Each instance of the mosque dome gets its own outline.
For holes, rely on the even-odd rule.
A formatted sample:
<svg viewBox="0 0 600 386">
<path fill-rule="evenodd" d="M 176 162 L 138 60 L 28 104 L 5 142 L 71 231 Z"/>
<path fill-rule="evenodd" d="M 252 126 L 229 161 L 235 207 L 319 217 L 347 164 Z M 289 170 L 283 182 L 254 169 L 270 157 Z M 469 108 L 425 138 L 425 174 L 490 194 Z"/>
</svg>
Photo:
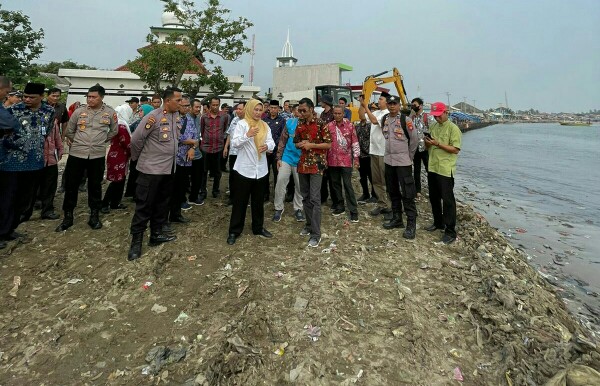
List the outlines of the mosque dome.
<svg viewBox="0 0 600 386">
<path fill-rule="evenodd" d="M 177 17 L 174 12 L 167 12 L 165 11 L 162 15 L 161 19 L 163 28 L 164 27 L 177 28 L 184 28 L 184 27 L 181 23 Z"/>
</svg>

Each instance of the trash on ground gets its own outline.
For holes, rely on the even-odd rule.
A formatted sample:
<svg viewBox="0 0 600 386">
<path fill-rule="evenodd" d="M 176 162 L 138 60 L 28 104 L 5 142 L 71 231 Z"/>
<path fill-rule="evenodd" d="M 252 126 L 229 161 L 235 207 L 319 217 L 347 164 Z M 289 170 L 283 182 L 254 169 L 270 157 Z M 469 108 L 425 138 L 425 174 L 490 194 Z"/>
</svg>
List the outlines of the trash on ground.
<svg viewBox="0 0 600 386">
<path fill-rule="evenodd" d="M 167 307 L 163 306 L 160 305 L 155 303 L 152 307 L 151 310 L 153 312 L 157 314 L 163 313 L 168 311 Z"/>
<path fill-rule="evenodd" d="M 14 276 L 13 281 L 13 287 L 9 292 L 8 294 L 13 297 L 16 297 L 17 295 L 18 290 L 21 283 L 21 277 L 19 276 Z"/>
<path fill-rule="evenodd" d="M 321 331 L 320 327 L 310 325 L 305 325 L 304 328 L 306 330 L 307 334 L 309 337 L 313 342 L 318 340 L 321 335 Z"/>
<path fill-rule="evenodd" d="M 181 311 L 177 318 L 173 321 L 176 323 L 182 323 L 188 319 L 189 319 L 189 314 L 188 316 L 185 312 Z"/>
<path fill-rule="evenodd" d="M 67 284 L 76 284 L 84 281 L 83 279 L 77 278 L 73 278 L 75 279 L 69 279 L 71 280 L 67 281 Z"/>
</svg>

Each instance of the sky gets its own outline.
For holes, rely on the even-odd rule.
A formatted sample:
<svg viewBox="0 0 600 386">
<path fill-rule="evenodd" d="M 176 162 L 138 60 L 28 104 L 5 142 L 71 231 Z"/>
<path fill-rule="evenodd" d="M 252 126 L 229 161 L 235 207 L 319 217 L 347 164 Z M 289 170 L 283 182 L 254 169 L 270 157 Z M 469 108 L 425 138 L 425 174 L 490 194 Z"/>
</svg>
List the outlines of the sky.
<svg viewBox="0 0 600 386">
<path fill-rule="evenodd" d="M 252 35 L 256 36 L 254 83 L 265 91 L 272 86 L 272 74 L 276 59 L 280 55 L 289 29 L 292 46 L 299 65 L 330 63 L 343 63 L 353 67 L 353 71 L 344 74 L 343 83 L 359 84 L 367 76 L 397 67 L 403 76 L 409 99 L 418 96 L 429 102 L 440 101 L 453 104 L 464 101 L 481 109 L 505 107 L 505 94 L 512 110 L 532 109 L 548 112 L 583 112 L 600 108 L 600 0 L 452 0 L 407 1 L 401 0 L 294 1 L 284 0 L 263 0 L 257 1 L 221 0 L 221 4 L 231 11 L 231 17 L 246 17 L 255 25 L 247 31 L 249 47 Z M 45 50 L 38 62 L 71 60 L 104 69 L 113 69 L 136 57 L 138 48 L 144 46 L 150 26 L 159 26 L 164 4 L 158 0 L 2 0 L 2 9 L 19 10 L 29 16 L 33 27 L 45 30 Z M 250 54 L 234 62 L 217 61 L 228 75 L 243 75 L 249 83 Z M 195 1 L 200 9 L 205 1 Z"/>
</svg>

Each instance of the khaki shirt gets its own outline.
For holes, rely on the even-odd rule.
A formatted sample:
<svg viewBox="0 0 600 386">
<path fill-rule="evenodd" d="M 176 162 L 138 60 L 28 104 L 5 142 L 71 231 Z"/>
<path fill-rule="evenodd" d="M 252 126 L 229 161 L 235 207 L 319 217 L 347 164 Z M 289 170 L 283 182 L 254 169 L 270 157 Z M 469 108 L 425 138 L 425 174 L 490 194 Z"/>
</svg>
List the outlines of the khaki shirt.
<svg viewBox="0 0 600 386">
<path fill-rule="evenodd" d="M 383 129 L 383 135 L 385 139 L 385 151 L 384 160 L 385 164 L 392 166 L 411 166 L 414 155 L 418 147 L 418 138 L 417 131 L 411 119 L 407 115 L 406 120 L 406 125 L 407 131 L 410 137 L 410 147 L 401 125 L 401 115 L 400 113 L 395 117 L 388 115 L 385 121 Z"/>
<path fill-rule="evenodd" d="M 168 175 L 174 173 L 175 169 L 175 164 L 178 147 L 178 140 L 182 124 L 179 112 L 169 113 L 165 110 L 161 109 L 156 109 L 143 117 L 133 134 L 131 140 L 131 159 L 138 161 L 137 166 L 137 170 L 145 174 L 158 175 Z"/>
<path fill-rule="evenodd" d="M 85 105 L 80 106 L 77 110 L 74 111 L 67 125 L 67 132 L 66 137 L 73 141 L 68 154 L 76 157 L 86 159 L 93 159 L 105 157 L 106 153 L 106 143 L 110 141 L 118 132 L 116 111 L 104 103 L 99 109 L 93 109 Z"/>
</svg>

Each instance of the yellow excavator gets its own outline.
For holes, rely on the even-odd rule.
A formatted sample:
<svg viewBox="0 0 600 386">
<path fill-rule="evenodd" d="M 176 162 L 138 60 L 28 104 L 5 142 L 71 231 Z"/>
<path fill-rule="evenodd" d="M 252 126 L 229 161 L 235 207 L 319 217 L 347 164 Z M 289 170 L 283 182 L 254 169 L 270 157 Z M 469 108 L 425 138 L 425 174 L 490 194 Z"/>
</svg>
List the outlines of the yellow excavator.
<svg viewBox="0 0 600 386">
<path fill-rule="evenodd" d="M 402 110 L 406 110 L 409 109 L 408 102 L 402 76 L 397 68 L 392 68 L 392 76 L 380 77 L 390 72 L 389 70 L 376 74 L 367 76 L 363 83 L 361 97 L 369 103 L 371 100 L 372 95 L 375 90 L 382 85 L 389 83 L 393 83 L 400 98 L 402 103 Z M 353 106 L 349 108 L 352 112 L 352 122 L 359 120 L 358 110 L 359 106 L 354 106 L 360 103 L 353 103 Z"/>
</svg>

